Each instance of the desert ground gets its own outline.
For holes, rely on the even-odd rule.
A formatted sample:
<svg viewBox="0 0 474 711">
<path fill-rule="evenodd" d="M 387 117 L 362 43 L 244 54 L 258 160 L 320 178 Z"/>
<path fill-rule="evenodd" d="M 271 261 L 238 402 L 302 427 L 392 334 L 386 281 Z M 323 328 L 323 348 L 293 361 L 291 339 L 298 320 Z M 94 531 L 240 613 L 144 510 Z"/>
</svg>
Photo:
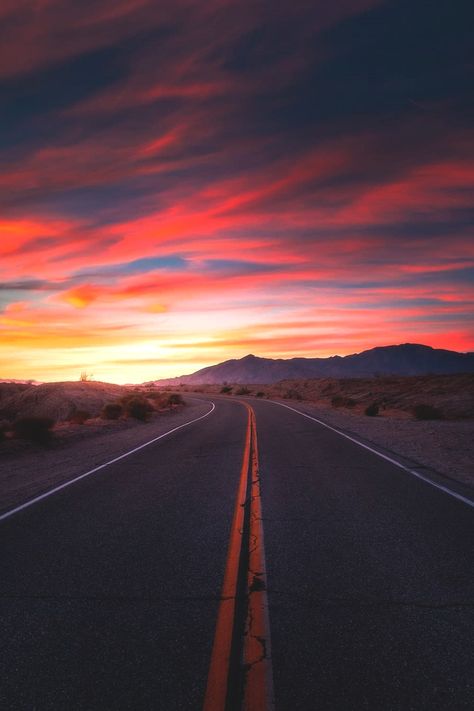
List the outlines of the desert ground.
<svg viewBox="0 0 474 711">
<path fill-rule="evenodd" d="M 274 400 L 295 407 L 410 463 L 474 488 L 474 375 L 438 376 L 355 379 L 323 379 L 299 381 L 283 381 L 274 385 L 246 386 L 241 385 L 205 386 L 193 389 L 183 386 L 179 389 L 187 406 L 171 401 L 169 392 L 156 388 L 89 382 L 50 383 L 42 385 L 21 385 L 7 383 L 0 385 L 0 422 L 3 435 L 0 439 L 0 509 L 5 510 L 16 503 L 144 442 L 193 416 L 205 406 L 197 400 L 199 393 L 232 399 L 255 397 Z M 43 443 L 29 440 L 15 434 L 14 423 L 24 418 L 50 418 L 53 422 L 50 439 Z M 124 405 L 131 400 L 147 403 L 147 411 L 137 418 L 129 413 Z M 115 420 L 104 416 L 107 406 L 122 402 L 122 410 Z M 364 414 L 374 404 L 379 408 L 376 415 Z"/>
</svg>

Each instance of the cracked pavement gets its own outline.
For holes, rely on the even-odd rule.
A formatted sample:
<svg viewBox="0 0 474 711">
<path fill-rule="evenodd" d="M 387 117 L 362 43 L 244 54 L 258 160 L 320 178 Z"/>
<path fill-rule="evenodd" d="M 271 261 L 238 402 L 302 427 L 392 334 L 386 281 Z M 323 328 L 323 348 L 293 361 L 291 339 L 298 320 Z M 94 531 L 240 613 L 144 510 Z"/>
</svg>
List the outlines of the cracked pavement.
<svg viewBox="0 0 474 711">
<path fill-rule="evenodd" d="M 216 414 L 78 483 L 5 521 L 0 528 L 2 571 L 0 582 L 0 706 L 3 711 L 184 711 L 201 709 L 211 653 L 245 437 L 247 413 L 242 406 L 223 398 L 216 398 Z M 257 653 L 247 660 L 247 672 L 271 657 L 277 711 L 470 711 L 474 706 L 474 684 L 472 671 L 474 614 L 474 511 L 330 431 L 264 401 L 252 400 L 258 427 L 259 471 L 255 479 L 261 486 L 262 512 L 254 520 L 264 526 L 266 585 L 262 567 L 249 561 L 248 597 L 268 596 L 271 636 L 271 654 L 251 614 L 244 629 Z M 258 549 L 254 532 L 248 555 Z"/>
<path fill-rule="evenodd" d="M 272 646 L 273 671 L 277 711 L 342 711 L 363 709 L 369 711 L 460 711 L 474 708 L 474 678 L 471 661 L 474 655 L 474 514 L 473 509 L 443 494 L 363 449 L 312 422 L 264 402 L 255 402 L 259 441 L 262 506 Z"/>
</svg>

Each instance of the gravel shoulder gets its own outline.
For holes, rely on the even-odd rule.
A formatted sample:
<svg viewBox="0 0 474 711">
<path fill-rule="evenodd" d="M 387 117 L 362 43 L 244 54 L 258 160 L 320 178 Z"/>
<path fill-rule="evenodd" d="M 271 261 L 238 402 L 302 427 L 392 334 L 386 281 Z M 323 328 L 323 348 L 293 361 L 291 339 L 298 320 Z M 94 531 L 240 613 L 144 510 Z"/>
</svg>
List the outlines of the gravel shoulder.
<svg viewBox="0 0 474 711">
<path fill-rule="evenodd" d="M 20 440 L 0 442 L 0 513 L 8 510 L 56 486 L 112 459 L 174 428 L 206 413 L 209 409 L 209 403 L 203 400 L 188 399 L 185 407 L 164 413 L 156 414 L 146 423 L 130 420 L 112 422 L 96 421 L 82 425 L 59 426 L 51 443 L 47 446 L 42 446 Z"/>
<path fill-rule="evenodd" d="M 355 436 L 365 443 L 371 443 L 385 451 L 416 465 L 420 469 L 426 468 L 474 489 L 474 420 L 444 420 L 422 421 L 384 417 L 369 417 L 351 412 L 343 411 L 317 405 L 313 403 L 278 400 L 283 404 L 293 407 L 320 419 L 328 424 Z"/>
</svg>

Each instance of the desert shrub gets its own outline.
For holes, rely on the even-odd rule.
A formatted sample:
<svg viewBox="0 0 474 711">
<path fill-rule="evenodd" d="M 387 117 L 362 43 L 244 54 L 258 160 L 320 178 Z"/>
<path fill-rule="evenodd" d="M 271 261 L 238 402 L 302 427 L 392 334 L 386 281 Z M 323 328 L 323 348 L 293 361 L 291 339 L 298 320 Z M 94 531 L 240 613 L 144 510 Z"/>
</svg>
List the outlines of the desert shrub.
<svg viewBox="0 0 474 711">
<path fill-rule="evenodd" d="M 27 440 L 38 443 L 43 444 L 47 443 L 52 438 L 52 428 L 54 424 L 54 420 L 52 418 L 44 417 L 24 417 L 15 421 L 13 425 L 13 431 L 14 437 Z"/>
<path fill-rule="evenodd" d="M 159 392 L 148 392 L 144 394 L 147 401 L 152 409 L 159 410 L 167 405 L 168 401 L 168 397 L 167 393 Z"/>
<path fill-rule="evenodd" d="M 442 419 L 442 412 L 437 408 L 431 405 L 427 404 L 418 404 L 413 407 L 412 413 L 417 420 L 435 420 Z"/>
<path fill-rule="evenodd" d="M 376 403 L 372 403 L 365 408 L 365 415 L 374 417 L 378 415 L 379 411 L 379 405 Z"/>
<path fill-rule="evenodd" d="M 118 403 L 107 403 L 104 407 L 100 416 L 104 419 L 111 420 L 117 420 L 123 413 L 123 409 L 122 404 Z"/>
<path fill-rule="evenodd" d="M 165 393 L 158 391 L 149 391 L 147 392 L 146 393 L 146 397 L 149 399 L 160 401 L 166 396 L 166 393 Z"/>
<path fill-rule="evenodd" d="M 82 410 L 76 410 L 70 417 L 69 421 L 74 424 L 78 424 L 80 425 L 84 424 L 87 420 L 91 418 L 91 414 L 89 412 Z"/>
<path fill-rule="evenodd" d="M 131 417 L 141 421 L 145 421 L 148 419 L 153 408 L 148 401 L 144 398 L 137 396 L 128 399 L 124 405 L 125 414 L 129 417 Z"/>
<path fill-rule="evenodd" d="M 232 393 L 232 387 L 227 385 L 224 385 L 219 392 L 224 394 L 228 394 Z"/>
<path fill-rule="evenodd" d="M 265 393 L 261 391 L 259 391 L 256 393 L 256 397 L 261 398 L 265 396 Z"/>
<path fill-rule="evenodd" d="M 241 386 L 235 393 L 237 395 L 247 395 L 251 394 L 252 391 L 246 387 L 245 386 Z"/>
<path fill-rule="evenodd" d="M 167 402 L 169 406 L 178 405 L 184 405 L 184 401 L 181 395 L 177 393 L 173 393 L 168 396 Z"/>
<path fill-rule="evenodd" d="M 124 410 L 125 410 L 129 402 L 137 398 L 137 397 L 140 398 L 144 397 L 142 395 L 137 393 L 136 389 L 132 390 L 134 391 L 131 390 L 126 394 L 119 398 L 118 402 L 123 406 Z"/>
<path fill-rule="evenodd" d="M 284 393 L 283 397 L 286 399 L 303 400 L 302 396 L 297 390 L 293 389 L 289 389 Z"/>
</svg>

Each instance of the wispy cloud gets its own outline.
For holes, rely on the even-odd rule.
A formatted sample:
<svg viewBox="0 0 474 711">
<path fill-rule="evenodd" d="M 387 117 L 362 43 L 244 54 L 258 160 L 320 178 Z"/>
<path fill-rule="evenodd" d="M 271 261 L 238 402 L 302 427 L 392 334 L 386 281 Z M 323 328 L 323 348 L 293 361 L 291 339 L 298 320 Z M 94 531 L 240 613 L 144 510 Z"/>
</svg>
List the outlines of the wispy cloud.
<svg viewBox="0 0 474 711">
<path fill-rule="evenodd" d="M 150 376 L 185 370 L 249 350 L 268 355 L 310 355 L 351 352 L 382 343 L 412 340 L 461 349 L 474 349 L 474 334 L 468 317 L 474 302 L 470 269 L 474 266 L 472 231 L 473 143 L 465 115 L 470 90 L 464 78 L 461 47 L 469 45 L 461 17 L 448 9 L 426 15 L 417 1 L 410 6 L 410 29 L 405 24 L 406 7 L 372 0 L 300 3 L 282 2 L 268 13 L 263 5 L 232 0 L 166 2 L 101 0 L 87 9 L 71 0 L 5 2 L 0 9 L 0 81 L 5 107 L 0 153 L 0 356 L 5 374 L 38 377 L 54 377 L 54 368 L 74 378 L 79 350 L 97 365 L 103 376 L 129 380 L 142 376 L 144 363 Z M 440 65 L 432 49 L 443 37 L 443 60 Z M 40 375 L 38 362 L 46 357 L 52 363 Z"/>
</svg>

